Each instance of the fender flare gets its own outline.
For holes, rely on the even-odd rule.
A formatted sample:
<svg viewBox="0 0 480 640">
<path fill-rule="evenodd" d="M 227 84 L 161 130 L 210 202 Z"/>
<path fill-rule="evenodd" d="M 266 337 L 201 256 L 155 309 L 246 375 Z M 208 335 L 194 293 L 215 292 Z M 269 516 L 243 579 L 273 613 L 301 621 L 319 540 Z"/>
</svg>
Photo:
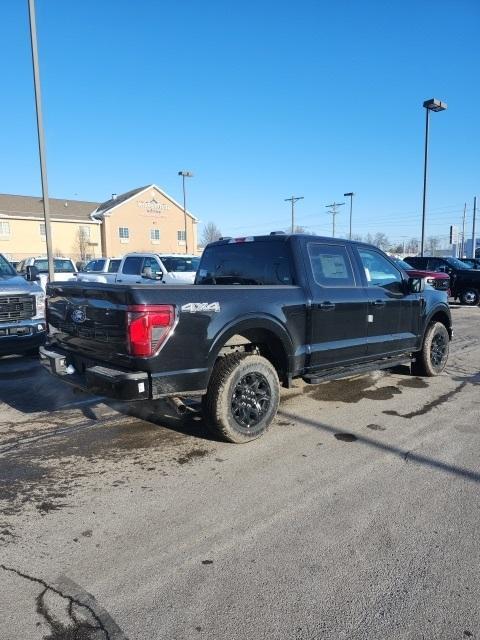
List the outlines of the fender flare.
<svg viewBox="0 0 480 640">
<path fill-rule="evenodd" d="M 239 334 L 246 330 L 257 329 L 261 329 L 269 331 L 279 339 L 285 352 L 286 358 L 288 363 L 290 357 L 293 353 L 293 345 L 292 340 L 286 328 L 274 317 L 267 314 L 249 314 L 251 315 L 242 316 L 233 320 L 223 327 L 213 340 L 207 358 L 207 364 L 209 371 L 211 371 L 221 349 L 232 336 Z"/>
</svg>

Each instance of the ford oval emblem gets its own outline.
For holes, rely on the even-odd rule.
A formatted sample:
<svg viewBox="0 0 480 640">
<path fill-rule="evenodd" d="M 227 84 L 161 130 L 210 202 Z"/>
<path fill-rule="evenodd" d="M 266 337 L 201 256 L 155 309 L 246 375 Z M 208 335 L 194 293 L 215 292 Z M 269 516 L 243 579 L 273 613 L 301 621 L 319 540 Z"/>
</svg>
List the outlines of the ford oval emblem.
<svg viewBox="0 0 480 640">
<path fill-rule="evenodd" d="M 85 310 L 81 308 L 76 308 L 78 309 L 74 309 L 71 315 L 72 321 L 79 324 L 85 322 L 86 318 L 86 314 Z"/>
</svg>

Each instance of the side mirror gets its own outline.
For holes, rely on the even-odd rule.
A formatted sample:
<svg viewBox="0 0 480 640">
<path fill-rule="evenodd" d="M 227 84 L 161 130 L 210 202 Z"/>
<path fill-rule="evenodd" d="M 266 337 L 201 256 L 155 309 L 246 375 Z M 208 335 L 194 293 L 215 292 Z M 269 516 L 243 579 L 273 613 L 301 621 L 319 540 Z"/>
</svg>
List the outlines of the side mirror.
<svg viewBox="0 0 480 640">
<path fill-rule="evenodd" d="M 408 283 L 408 289 L 409 293 L 420 293 L 424 291 L 425 287 L 425 281 L 423 278 L 415 277 L 409 277 L 408 280 L 407 285 Z"/>
<path fill-rule="evenodd" d="M 163 276 L 163 272 L 153 272 L 152 268 L 150 267 L 145 267 L 142 271 L 142 277 L 152 280 L 162 280 Z"/>
<path fill-rule="evenodd" d="M 33 265 L 29 266 L 27 266 L 26 269 L 25 277 L 27 281 L 37 281 L 40 279 L 38 269 Z"/>
</svg>

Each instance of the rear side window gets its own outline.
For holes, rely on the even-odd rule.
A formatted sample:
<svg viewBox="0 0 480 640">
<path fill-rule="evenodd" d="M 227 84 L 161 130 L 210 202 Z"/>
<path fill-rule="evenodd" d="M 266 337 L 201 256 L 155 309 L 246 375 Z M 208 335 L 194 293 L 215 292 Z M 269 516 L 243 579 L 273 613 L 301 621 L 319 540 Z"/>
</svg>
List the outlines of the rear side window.
<svg viewBox="0 0 480 640">
<path fill-rule="evenodd" d="M 355 287 L 355 281 L 351 264 L 346 247 L 339 245 L 330 245 L 311 242 L 308 245 L 308 253 L 312 271 L 315 282 L 321 286 L 334 287 Z"/>
<path fill-rule="evenodd" d="M 124 262 L 122 272 L 128 275 L 140 275 L 143 261 L 143 257 L 139 256 L 133 256 L 131 257 L 127 257 Z"/>
<path fill-rule="evenodd" d="M 122 260 L 111 260 L 108 267 L 108 272 L 111 273 L 115 273 L 118 271 L 121 261 Z"/>
<path fill-rule="evenodd" d="M 229 284 L 252 285 L 290 285 L 295 284 L 291 266 L 290 251 L 286 242 L 260 241 L 255 242 L 238 242 L 211 246 L 204 251 L 196 278 L 196 284 Z"/>
</svg>

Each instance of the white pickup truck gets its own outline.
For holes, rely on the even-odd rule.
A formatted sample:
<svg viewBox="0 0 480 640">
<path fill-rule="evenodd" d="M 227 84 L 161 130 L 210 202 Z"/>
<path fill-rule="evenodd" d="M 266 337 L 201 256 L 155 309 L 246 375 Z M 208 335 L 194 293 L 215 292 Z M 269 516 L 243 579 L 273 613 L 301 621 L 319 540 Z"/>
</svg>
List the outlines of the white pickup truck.
<svg viewBox="0 0 480 640">
<path fill-rule="evenodd" d="M 28 266 L 33 266 L 37 269 L 39 277 L 39 283 L 45 292 L 48 278 L 48 261 L 47 257 L 31 257 L 23 260 L 18 264 L 16 269 L 18 274 L 25 275 Z M 54 281 L 66 281 L 76 279 L 77 269 L 73 261 L 69 258 L 55 257 L 53 261 L 54 263 Z"/>
<path fill-rule="evenodd" d="M 82 271 L 78 273 L 76 279 L 82 281 L 102 282 L 112 284 L 116 283 L 125 284 L 151 284 L 155 282 L 165 284 L 193 284 L 200 259 L 198 256 L 182 254 L 133 253 L 129 253 L 121 259 L 109 259 L 105 258 L 92 261 L 86 265 Z"/>
<path fill-rule="evenodd" d="M 97 258 L 99 259 L 90 260 L 85 266 L 81 268 L 76 277 L 77 280 L 84 281 L 110 283 L 115 283 L 115 278 L 123 258 Z"/>
</svg>

